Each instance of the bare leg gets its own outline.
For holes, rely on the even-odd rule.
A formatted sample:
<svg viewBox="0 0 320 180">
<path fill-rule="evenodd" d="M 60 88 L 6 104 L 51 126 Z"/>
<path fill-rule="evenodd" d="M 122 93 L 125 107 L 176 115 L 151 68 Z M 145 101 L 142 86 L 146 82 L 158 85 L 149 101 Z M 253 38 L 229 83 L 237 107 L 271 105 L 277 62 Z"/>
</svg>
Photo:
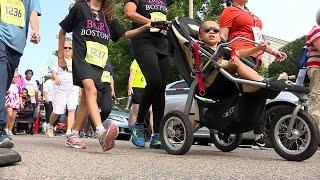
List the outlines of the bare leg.
<svg viewBox="0 0 320 180">
<path fill-rule="evenodd" d="M 149 111 L 150 115 L 149 122 L 152 133 L 153 134 L 154 134 L 153 125 L 153 117 L 152 106 L 150 106 Z"/>
<path fill-rule="evenodd" d="M 102 124 L 99 109 L 97 102 L 97 90 L 95 86 L 94 81 L 91 79 L 86 79 L 82 81 L 83 83 L 86 95 L 86 99 L 88 110 L 92 120 L 96 126 L 102 126 Z"/>
<path fill-rule="evenodd" d="M 15 122 L 16 113 L 17 112 L 12 109 L 14 108 L 8 108 L 6 109 L 8 117 L 8 121 L 6 125 L 6 129 L 9 129 L 7 130 L 12 131 L 13 126 Z"/>
<path fill-rule="evenodd" d="M 59 115 L 56 114 L 52 112 L 50 116 L 49 124 L 52 125 L 54 124 L 57 119 L 58 119 Z"/>
<path fill-rule="evenodd" d="M 135 121 L 136 123 L 139 108 L 139 104 L 132 104 L 131 112 L 130 115 L 130 119 L 129 117 L 130 121 L 129 123 L 130 128 L 134 123 L 135 125 Z"/>
<path fill-rule="evenodd" d="M 67 128 L 69 129 L 73 129 L 75 122 L 75 110 L 68 110 L 67 124 Z"/>
<path fill-rule="evenodd" d="M 88 113 L 87 105 L 86 100 L 86 96 L 84 92 L 81 97 L 81 98 L 78 110 L 75 115 L 75 116 L 77 120 L 76 120 L 74 125 L 73 130 L 78 131 L 80 130 L 83 125 L 84 121 L 85 120 Z"/>
</svg>

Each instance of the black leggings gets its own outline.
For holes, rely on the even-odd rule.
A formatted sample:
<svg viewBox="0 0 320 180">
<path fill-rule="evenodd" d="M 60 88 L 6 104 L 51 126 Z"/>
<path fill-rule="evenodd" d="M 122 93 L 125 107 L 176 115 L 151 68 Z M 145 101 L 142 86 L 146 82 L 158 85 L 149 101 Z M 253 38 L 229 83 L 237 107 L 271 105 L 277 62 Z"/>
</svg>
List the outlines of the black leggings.
<svg viewBox="0 0 320 180">
<path fill-rule="evenodd" d="M 154 124 L 153 128 L 155 133 L 159 133 L 160 125 L 164 114 L 165 102 L 165 92 L 166 82 L 168 78 L 169 70 L 170 57 L 166 55 L 162 55 L 152 51 L 145 51 L 135 57 L 140 67 L 140 68 L 146 79 L 147 85 L 145 88 L 140 104 L 139 109 L 137 120 L 137 124 L 138 123 L 144 124 L 150 105 L 152 105 L 153 116 Z"/>
<path fill-rule="evenodd" d="M 97 93 L 97 103 L 101 110 L 100 114 L 102 123 L 107 119 L 111 112 L 112 106 L 112 100 L 111 89 L 110 85 L 108 85 L 105 90 L 102 91 L 98 90 Z M 96 128 L 92 120 L 90 114 L 88 117 L 88 122 L 90 122 L 90 124 L 93 130 L 96 131 Z"/>
<path fill-rule="evenodd" d="M 52 101 L 47 102 L 49 103 L 46 102 L 44 103 L 46 116 L 46 123 L 49 123 L 50 116 L 53 110 Z"/>
<path fill-rule="evenodd" d="M 98 91 L 97 94 L 97 103 L 101 110 L 100 114 L 102 122 L 104 122 L 108 117 L 111 112 L 112 104 L 112 100 L 111 89 L 110 85 L 108 85 L 105 91 Z"/>
<path fill-rule="evenodd" d="M 254 129 L 254 134 L 260 134 L 264 133 L 264 131 L 266 123 L 266 118 L 264 118 L 260 121 L 262 122 Z M 255 64 L 256 64 L 257 60 L 257 59 L 253 57 L 250 57 L 246 58 L 250 63 Z M 261 115 L 262 116 L 264 117 L 266 114 L 266 110 L 265 107 Z"/>
</svg>

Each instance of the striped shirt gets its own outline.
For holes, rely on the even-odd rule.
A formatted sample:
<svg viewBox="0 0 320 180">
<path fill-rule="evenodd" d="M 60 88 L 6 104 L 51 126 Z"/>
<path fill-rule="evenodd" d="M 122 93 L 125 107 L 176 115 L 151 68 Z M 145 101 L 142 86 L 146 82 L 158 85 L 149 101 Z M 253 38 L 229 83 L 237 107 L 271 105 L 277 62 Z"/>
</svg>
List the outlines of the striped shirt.
<svg viewBox="0 0 320 180">
<path fill-rule="evenodd" d="M 319 40 L 320 40 L 320 26 L 314 26 L 311 30 L 307 36 L 307 39 L 306 44 L 308 52 L 307 53 L 308 59 L 307 64 L 307 68 L 314 67 L 320 68 L 320 51 L 318 51 L 314 45 L 314 41 L 315 42 Z"/>
</svg>

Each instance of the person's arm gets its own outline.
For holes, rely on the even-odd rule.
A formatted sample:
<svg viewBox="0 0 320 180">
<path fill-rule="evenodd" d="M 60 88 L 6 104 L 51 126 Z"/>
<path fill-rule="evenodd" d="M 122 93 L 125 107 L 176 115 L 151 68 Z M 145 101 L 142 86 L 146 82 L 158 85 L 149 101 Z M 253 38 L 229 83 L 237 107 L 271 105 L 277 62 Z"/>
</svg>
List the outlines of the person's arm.
<svg viewBox="0 0 320 180">
<path fill-rule="evenodd" d="M 43 98 L 46 103 L 48 103 L 49 102 L 48 97 L 48 85 L 46 81 L 43 86 Z"/>
<path fill-rule="evenodd" d="M 287 54 L 281 51 L 274 49 L 270 48 L 272 47 L 267 46 L 265 51 L 270 54 L 274 56 L 281 61 L 285 60 L 287 58 Z"/>
<path fill-rule="evenodd" d="M 243 58 L 251 56 L 253 54 L 258 52 L 262 50 L 265 51 L 267 47 L 267 43 L 265 42 L 262 43 L 258 46 L 251 48 L 244 49 L 236 51 L 235 52 L 236 54 L 239 58 Z"/>
<path fill-rule="evenodd" d="M 32 30 L 31 33 L 31 39 L 30 37 L 31 42 L 36 43 L 34 44 L 38 44 L 40 42 L 39 25 L 39 21 L 38 12 L 34 11 L 32 11 L 30 17 L 30 25 Z"/>
<path fill-rule="evenodd" d="M 55 84 L 57 85 L 61 85 L 61 82 L 59 78 L 57 73 L 55 71 L 51 71 L 52 79 L 53 79 Z"/>
<path fill-rule="evenodd" d="M 128 19 L 136 23 L 143 25 L 150 23 L 151 23 L 151 20 L 143 16 L 136 12 L 137 8 L 137 5 L 133 2 L 129 2 L 125 4 L 124 9 L 124 16 Z"/>
<path fill-rule="evenodd" d="M 66 67 L 66 63 L 64 59 L 64 50 L 65 38 L 66 32 L 62 27 L 59 32 L 58 41 L 58 66 L 62 67 Z"/>
<path fill-rule="evenodd" d="M 317 50 L 318 51 L 320 52 L 320 38 L 319 38 L 312 43 L 313 45 Z"/>
<path fill-rule="evenodd" d="M 220 27 L 220 37 L 224 39 L 226 42 L 228 40 L 229 32 L 229 28 L 226 28 L 222 27 L 221 29 Z"/>
<path fill-rule="evenodd" d="M 129 39 L 130 38 L 131 38 L 140 34 L 145 31 L 149 30 L 151 26 L 150 23 L 148 23 L 138 28 L 131 30 L 129 30 L 124 33 L 124 37 Z"/>
<path fill-rule="evenodd" d="M 132 89 L 133 82 L 136 72 L 136 70 L 132 68 L 130 68 L 130 73 L 128 83 L 128 96 L 131 96 L 133 93 L 133 87 Z"/>
<path fill-rule="evenodd" d="M 114 80 L 113 76 L 111 76 L 110 81 L 111 91 L 112 99 L 115 100 L 116 100 L 116 97 L 114 85 Z"/>
</svg>

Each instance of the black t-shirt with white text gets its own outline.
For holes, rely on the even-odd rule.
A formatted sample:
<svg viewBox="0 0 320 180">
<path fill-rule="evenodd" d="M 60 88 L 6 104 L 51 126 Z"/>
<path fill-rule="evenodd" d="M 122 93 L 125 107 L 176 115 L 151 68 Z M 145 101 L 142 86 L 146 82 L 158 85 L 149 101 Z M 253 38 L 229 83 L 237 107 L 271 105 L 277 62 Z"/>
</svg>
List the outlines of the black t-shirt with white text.
<svg viewBox="0 0 320 180">
<path fill-rule="evenodd" d="M 104 15 L 100 9 L 96 15 L 93 11 L 87 1 L 82 0 L 74 4 L 69 13 L 61 23 L 60 21 L 60 25 L 67 33 L 72 32 L 73 44 L 73 78 L 74 84 L 83 87 L 81 80 L 85 79 L 92 79 L 95 83 L 100 81 L 103 70 L 103 68 L 87 63 L 85 60 L 87 49 L 86 45 L 86 41 L 90 41 L 97 42 L 103 45 L 107 46 L 109 40 L 116 41 L 124 34 L 124 30 L 122 26 L 115 20 L 110 21 Z M 99 18 L 94 17 L 99 15 Z"/>
<path fill-rule="evenodd" d="M 134 56 L 135 55 L 142 52 L 143 51 L 154 51 L 161 54 L 168 55 L 169 55 L 168 50 L 168 42 L 166 36 L 161 33 L 157 32 L 154 32 L 146 31 L 136 36 L 131 39 L 131 45 L 133 52 Z M 162 15 L 166 15 L 168 10 L 167 7 L 167 1 L 165 0 L 126 0 L 126 3 L 131 2 L 135 3 L 137 7 L 137 8 L 136 12 L 141 15 L 149 19 L 151 19 L 151 13 L 158 12 L 164 14 Z M 133 22 L 132 25 L 132 29 L 138 28 L 139 27 L 143 25 Z"/>
</svg>

